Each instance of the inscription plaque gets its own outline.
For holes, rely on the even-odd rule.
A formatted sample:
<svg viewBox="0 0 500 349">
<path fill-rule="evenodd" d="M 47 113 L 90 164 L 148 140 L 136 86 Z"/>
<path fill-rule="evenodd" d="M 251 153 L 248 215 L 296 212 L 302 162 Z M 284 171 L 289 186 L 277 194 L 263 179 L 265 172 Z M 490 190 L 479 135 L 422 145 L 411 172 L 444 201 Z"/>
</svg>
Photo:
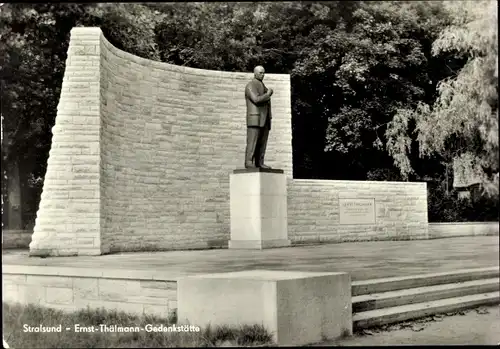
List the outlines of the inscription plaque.
<svg viewBox="0 0 500 349">
<path fill-rule="evenodd" d="M 340 224 L 375 224 L 375 199 L 373 198 L 359 199 L 361 198 L 339 198 L 339 210 Z"/>
</svg>

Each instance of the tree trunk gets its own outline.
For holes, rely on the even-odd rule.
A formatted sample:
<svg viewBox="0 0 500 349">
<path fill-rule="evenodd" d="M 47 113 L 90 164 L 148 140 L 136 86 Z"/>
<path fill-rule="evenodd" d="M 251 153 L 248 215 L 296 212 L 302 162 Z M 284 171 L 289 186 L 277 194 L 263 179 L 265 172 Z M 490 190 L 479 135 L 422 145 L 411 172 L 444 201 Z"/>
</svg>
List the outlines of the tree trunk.
<svg viewBox="0 0 500 349">
<path fill-rule="evenodd" d="M 446 191 L 446 195 L 449 195 L 449 175 L 448 168 L 448 164 L 447 162 L 445 166 L 446 170 L 446 178 L 445 185 Z"/>
<path fill-rule="evenodd" d="M 2 189 L 2 199 L 3 201 L 2 206 L 3 210 L 2 215 L 2 221 L 3 229 L 16 230 L 23 230 L 22 211 L 22 204 L 21 183 L 19 166 L 19 162 L 13 159 L 10 163 L 3 167 L 4 182 L 5 184 Z"/>
</svg>

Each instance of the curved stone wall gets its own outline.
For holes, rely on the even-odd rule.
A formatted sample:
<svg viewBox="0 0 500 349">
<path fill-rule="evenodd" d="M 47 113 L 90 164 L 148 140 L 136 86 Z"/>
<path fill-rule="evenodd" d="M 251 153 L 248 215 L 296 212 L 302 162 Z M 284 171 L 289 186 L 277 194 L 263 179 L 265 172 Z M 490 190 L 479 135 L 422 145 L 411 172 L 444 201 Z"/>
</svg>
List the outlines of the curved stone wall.
<svg viewBox="0 0 500 349">
<path fill-rule="evenodd" d="M 243 167 L 246 131 L 244 87 L 254 74 L 211 71 L 178 66 L 144 59 L 119 50 L 105 39 L 99 28 L 73 28 L 65 73 L 43 193 L 32 242 L 30 246 L 31 254 L 97 254 L 116 251 L 126 251 L 201 248 L 226 244 L 229 237 L 229 174 L 234 169 Z M 282 169 L 292 179 L 290 76 L 266 74 L 265 84 L 273 89 L 273 122 L 268 147 L 267 164 Z M 53 225 L 53 219 L 61 223 Z"/>
</svg>

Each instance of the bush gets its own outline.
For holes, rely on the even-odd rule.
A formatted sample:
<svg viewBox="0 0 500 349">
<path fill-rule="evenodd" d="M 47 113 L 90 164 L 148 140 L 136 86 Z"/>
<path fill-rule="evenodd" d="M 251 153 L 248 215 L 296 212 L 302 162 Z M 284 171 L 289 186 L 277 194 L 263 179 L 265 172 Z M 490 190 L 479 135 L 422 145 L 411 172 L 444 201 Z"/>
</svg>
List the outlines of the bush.
<svg viewBox="0 0 500 349">
<path fill-rule="evenodd" d="M 462 199 L 458 197 L 458 192 L 453 188 L 447 193 L 444 187 L 440 184 L 428 182 L 428 218 L 429 222 L 474 222 L 499 221 L 499 211 L 498 198 L 490 198 L 482 196 L 471 195 L 471 198 L 466 198 Z"/>
</svg>

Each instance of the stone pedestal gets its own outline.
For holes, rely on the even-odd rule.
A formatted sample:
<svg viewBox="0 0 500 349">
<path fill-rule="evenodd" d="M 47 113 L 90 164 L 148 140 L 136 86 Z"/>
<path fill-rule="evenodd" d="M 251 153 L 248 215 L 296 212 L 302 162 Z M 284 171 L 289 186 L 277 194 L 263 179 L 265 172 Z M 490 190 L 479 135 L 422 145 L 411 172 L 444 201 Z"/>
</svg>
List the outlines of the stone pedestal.
<svg viewBox="0 0 500 349">
<path fill-rule="evenodd" d="M 230 177 L 230 220 L 231 238 L 228 245 L 230 249 L 259 249 L 291 246 L 287 233 L 287 191 L 286 176 L 283 170 L 275 169 L 257 169 L 248 169 L 234 170 Z"/>
<path fill-rule="evenodd" d="M 352 335 L 352 316 L 351 285 L 350 274 L 344 273 L 254 270 L 246 271 L 188 276 L 177 280 L 178 308 L 178 323 L 195 325 L 201 327 L 223 325 L 235 326 L 260 324 L 273 334 L 275 343 L 280 346 L 285 345 L 293 346 L 310 344 Z"/>
</svg>

